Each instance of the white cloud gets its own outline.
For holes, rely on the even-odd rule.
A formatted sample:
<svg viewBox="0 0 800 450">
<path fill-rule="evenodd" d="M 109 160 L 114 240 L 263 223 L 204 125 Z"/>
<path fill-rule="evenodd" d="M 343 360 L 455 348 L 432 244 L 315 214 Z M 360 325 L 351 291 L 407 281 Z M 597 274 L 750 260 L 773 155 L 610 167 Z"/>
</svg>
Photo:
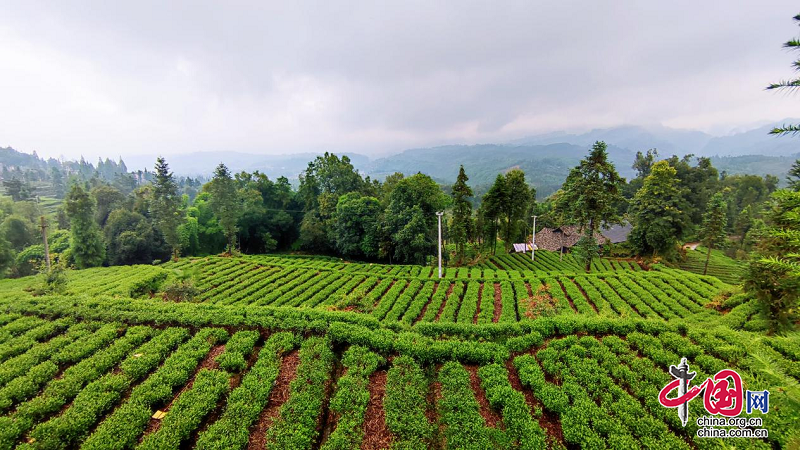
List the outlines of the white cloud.
<svg viewBox="0 0 800 450">
<path fill-rule="evenodd" d="M 779 46 L 799 31 L 791 19 L 796 6 L 787 1 L 746 3 L 716 2 L 685 2 L 512 2 L 494 3 L 436 2 L 316 2 L 262 3 L 247 6 L 205 2 L 14 2 L 0 3 L 4 25 L 0 30 L 0 99 L 0 143 L 50 156 L 86 157 L 220 150 L 271 153 L 326 150 L 383 153 L 408 147 L 445 143 L 502 141 L 537 132 L 561 129 L 577 130 L 625 124 L 656 124 L 718 132 L 797 115 L 797 97 L 763 92 L 766 83 L 790 76 L 792 56 Z"/>
</svg>

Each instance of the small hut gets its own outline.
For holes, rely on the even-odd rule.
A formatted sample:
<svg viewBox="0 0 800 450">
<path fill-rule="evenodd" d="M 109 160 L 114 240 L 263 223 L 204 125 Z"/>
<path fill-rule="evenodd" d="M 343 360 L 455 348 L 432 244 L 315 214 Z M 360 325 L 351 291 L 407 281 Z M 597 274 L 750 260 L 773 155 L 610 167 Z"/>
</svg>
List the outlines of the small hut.
<svg viewBox="0 0 800 450">
<path fill-rule="evenodd" d="M 537 232 L 535 240 L 537 249 L 547 250 L 557 252 L 566 252 L 575 245 L 579 241 L 583 234 L 579 227 L 571 225 L 554 228 L 544 228 Z M 607 243 L 610 239 L 595 231 L 595 239 L 598 243 L 603 244 Z"/>
</svg>

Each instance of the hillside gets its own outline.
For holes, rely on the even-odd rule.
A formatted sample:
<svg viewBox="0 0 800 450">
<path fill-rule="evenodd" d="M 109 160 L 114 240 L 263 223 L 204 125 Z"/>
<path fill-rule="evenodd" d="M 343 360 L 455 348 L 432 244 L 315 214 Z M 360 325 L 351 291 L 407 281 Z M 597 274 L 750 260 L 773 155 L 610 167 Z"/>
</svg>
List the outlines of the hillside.
<svg viewBox="0 0 800 450">
<path fill-rule="evenodd" d="M 731 284 L 740 284 L 745 268 L 745 263 L 735 260 L 727 256 L 721 250 L 712 250 L 711 257 L 709 261 L 708 270 L 707 274 L 718 278 L 722 281 Z M 702 274 L 705 264 L 707 256 L 707 248 L 700 247 L 695 250 L 687 250 L 685 258 L 679 265 L 680 268 L 694 273 Z"/>
<path fill-rule="evenodd" d="M 724 315 L 704 307 L 724 285 L 716 279 L 669 268 L 647 271 L 615 264 L 601 264 L 589 275 L 556 265 L 557 255 L 541 251 L 541 264 L 509 270 L 484 268 L 448 269 L 443 280 L 436 279 L 432 267 L 359 264 L 326 257 L 270 256 L 188 258 L 158 266 L 125 266 L 70 272 L 63 295 L 35 296 L 26 289 L 39 281 L 33 278 L 0 281 L 0 448 L 78 448 L 134 447 L 146 448 L 459 448 L 471 442 L 478 448 L 642 447 L 656 443 L 680 450 L 722 445 L 721 440 L 697 437 L 694 418 L 704 413 L 701 403 L 691 403 L 689 423 L 684 428 L 674 411 L 657 404 L 658 389 L 672 379 L 666 371 L 684 355 L 700 380 L 726 367 L 738 370 L 748 387 L 785 393 L 770 397 L 770 414 L 754 413 L 770 431 L 767 439 L 733 441 L 742 448 L 785 447 L 796 430 L 790 399 L 797 396 L 799 337 L 769 337 L 740 329 L 760 330 L 764 325 L 753 302 L 742 301 Z M 199 292 L 193 301 L 176 302 L 161 291 L 176 277 L 189 275 Z"/>
<path fill-rule="evenodd" d="M 365 168 L 366 172 L 379 178 L 395 172 L 411 174 L 421 171 L 442 182 L 453 183 L 461 164 L 470 177 L 470 184 L 478 186 L 491 184 L 499 173 L 503 173 L 513 168 L 520 168 L 527 174 L 529 181 L 537 188 L 537 195 L 541 198 L 550 194 L 559 188 L 571 169 L 585 156 L 588 147 L 559 143 L 544 145 L 523 145 L 519 146 L 490 144 L 467 146 L 457 145 L 407 150 L 397 155 L 374 160 Z M 635 154 L 610 144 L 608 149 L 611 159 L 615 162 L 622 176 L 630 177 L 634 174 L 630 166 Z"/>
<path fill-rule="evenodd" d="M 474 187 L 490 185 L 496 175 L 518 167 L 527 172 L 541 199 L 558 189 L 568 173 L 586 153 L 593 142 L 602 140 L 609 144 L 609 156 L 623 177 L 630 178 L 635 175 L 631 167 L 636 152 L 656 147 L 662 157 L 691 154 L 711 157 L 715 167 L 730 174 L 776 175 L 783 181 L 789 167 L 800 155 L 800 144 L 797 140 L 776 138 L 767 133 L 775 123 L 727 136 L 713 136 L 700 131 L 653 127 L 627 126 L 593 130 L 580 134 L 556 132 L 516 139 L 508 143 L 468 145 L 451 145 L 410 149 L 387 157 L 373 158 L 344 150 L 335 153 L 348 156 L 355 167 L 365 174 L 380 179 L 394 172 L 401 172 L 408 175 L 422 172 L 447 185 L 454 181 L 460 164 L 464 165 Z M 318 153 L 312 152 L 287 155 L 262 155 L 230 151 L 194 152 L 173 155 L 168 158 L 171 168 L 180 176 L 209 176 L 221 161 L 233 172 L 258 170 L 273 179 L 284 176 L 294 181 Z M 53 166 L 59 167 L 66 173 L 80 172 L 91 175 L 96 168 L 85 162 L 61 162 L 54 159 L 45 160 L 34 155 L 20 152 L 10 148 L 0 148 L 0 166 L 17 166 L 23 169 L 42 172 L 41 177 Z M 157 155 L 142 153 L 125 157 L 125 161 L 132 171 L 151 170 Z M 103 177 L 113 177 L 116 167 Z"/>
</svg>

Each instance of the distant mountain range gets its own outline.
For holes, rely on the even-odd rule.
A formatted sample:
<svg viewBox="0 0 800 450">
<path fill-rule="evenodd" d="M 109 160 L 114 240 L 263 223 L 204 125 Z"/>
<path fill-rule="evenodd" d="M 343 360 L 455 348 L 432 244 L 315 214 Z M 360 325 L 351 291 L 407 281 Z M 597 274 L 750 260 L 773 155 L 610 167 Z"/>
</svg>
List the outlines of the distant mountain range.
<svg viewBox="0 0 800 450">
<path fill-rule="evenodd" d="M 775 123 L 728 136 L 716 137 L 700 131 L 671 129 L 666 127 L 648 127 L 628 126 L 593 130 L 583 134 L 551 133 L 518 139 L 506 144 L 460 145 L 413 149 L 391 156 L 370 161 L 364 169 L 366 173 L 379 177 L 398 171 L 408 174 L 420 171 L 428 174 L 441 182 L 450 183 L 454 181 L 460 164 L 463 164 L 472 184 L 480 188 L 492 182 L 496 175 L 516 167 L 522 169 L 537 189 L 538 198 L 543 198 L 558 189 L 569 172 L 587 152 L 594 141 L 605 141 L 609 147 L 609 155 L 621 176 L 631 179 L 635 174 L 631 167 L 636 152 L 656 148 L 662 158 L 691 154 L 710 157 L 715 167 L 730 174 L 777 175 L 782 181 L 793 162 L 800 157 L 800 138 L 772 136 L 768 131 L 775 127 Z M 779 123 L 796 123 L 800 120 L 787 119 Z"/>
<path fill-rule="evenodd" d="M 528 137 L 513 141 L 514 144 L 545 144 L 563 142 L 585 146 L 599 140 L 634 151 L 642 151 L 656 147 L 662 155 L 677 155 L 692 154 L 699 156 L 742 156 L 747 155 L 790 156 L 800 152 L 800 140 L 770 135 L 769 131 L 779 124 L 800 122 L 800 119 L 785 119 L 784 121 L 721 137 L 713 136 L 702 131 L 674 129 L 660 126 L 650 127 L 626 126 L 593 130 L 582 134 L 552 133 Z"/>
<path fill-rule="evenodd" d="M 608 144 L 610 156 L 622 176 L 629 178 L 634 175 L 631 165 L 636 152 L 657 148 L 661 157 L 691 154 L 711 157 L 715 167 L 730 174 L 747 173 L 760 175 L 773 174 L 783 179 L 794 160 L 800 157 L 800 138 L 772 136 L 768 133 L 776 124 L 771 124 L 726 136 L 714 136 L 700 131 L 674 129 L 660 126 L 654 127 L 626 126 L 592 130 L 581 134 L 558 132 L 531 136 L 505 143 L 472 145 L 450 145 L 435 147 L 410 149 L 390 156 L 374 159 L 359 154 L 335 152 L 348 155 L 356 168 L 365 174 L 380 179 L 394 172 L 411 174 L 422 171 L 442 183 L 453 183 L 458 172 L 459 165 L 463 164 L 472 184 L 482 193 L 498 174 L 516 167 L 524 170 L 528 178 L 537 189 L 539 198 L 545 197 L 560 187 L 571 168 L 575 166 L 595 141 L 602 140 Z M 283 176 L 295 180 L 317 153 L 308 153 L 285 155 L 262 155 L 221 151 L 170 155 L 167 161 L 176 174 L 188 176 L 210 176 L 217 164 L 224 162 L 233 172 L 258 170 L 272 178 Z M 152 168 L 156 155 L 137 155 L 124 158 L 129 170 Z M 787 119 L 778 123 L 799 123 L 800 119 Z"/>
<path fill-rule="evenodd" d="M 244 170 L 250 172 L 257 170 L 274 179 L 284 175 L 290 179 L 297 179 L 299 175 L 318 154 L 314 153 L 302 153 L 287 155 L 263 155 L 226 151 L 217 152 L 201 152 L 171 155 L 166 158 L 170 167 L 176 174 L 186 176 L 201 176 L 210 177 L 217 165 L 222 162 L 234 173 Z M 145 169 L 152 170 L 156 159 L 157 155 L 136 155 L 126 157 L 125 162 L 131 170 Z M 345 155 L 350 157 L 356 167 L 361 168 L 366 167 L 369 162 L 369 157 L 359 154 L 335 152 L 338 156 Z"/>
</svg>

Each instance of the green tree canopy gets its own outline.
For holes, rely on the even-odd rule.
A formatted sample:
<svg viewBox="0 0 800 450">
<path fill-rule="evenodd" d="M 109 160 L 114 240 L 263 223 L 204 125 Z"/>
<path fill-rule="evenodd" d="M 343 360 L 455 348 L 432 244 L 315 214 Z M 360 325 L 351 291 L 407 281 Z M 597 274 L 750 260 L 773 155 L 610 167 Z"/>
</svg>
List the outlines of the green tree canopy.
<svg viewBox="0 0 800 450">
<path fill-rule="evenodd" d="M 453 210 L 450 229 L 450 239 L 456 246 L 456 251 L 459 262 L 463 261 L 465 254 L 465 246 L 472 233 L 473 228 L 472 213 L 472 205 L 469 200 L 473 195 L 473 191 L 467 183 L 469 179 L 465 173 L 463 165 L 461 165 L 459 171 L 456 181 L 452 188 Z"/>
<path fill-rule="evenodd" d="M 419 173 L 400 180 L 392 192 L 389 205 L 386 211 L 385 218 L 392 241 L 395 258 L 401 263 L 423 263 L 425 257 L 436 253 L 437 225 L 436 212 L 444 210 L 447 205 L 448 199 L 437 184 L 429 176 Z"/>
<path fill-rule="evenodd" d="M 796 191 L 800 191 L 800 158 L 793 163 L 786 177 L 789 189 Z"/>
<path fill-rule="evenodd" d="M 36 234 L 34 230 L 33 225 L 29 220 L 21 216 L 14 214 L 5 218 L 0 226 L 0 235 L 9 243 L 11 248 L 17 251 L 21 251 L 25 247 L 32 244 L 36 241 Z"/>
<path fill-rule="evenodd" d="M 795 91 L 800 85 L 800 77 L 796 77 L 774 83 L 767 86 L 767 90 L 784 90 Z M 783 124 L 785 125 L 773 129 L 770 133 L 779 135 L 788 134 L 796 134 L 800 132 L 800 125 L 796 124 Z M 794 51 L 800 50 L 800 39 L 794 37 L 783 44 L 784 48 Z M 800 70 L 800 59 L 796 59 L 792 64 L 793 68 L 796 70 Z M 800 14 L 793 17 L 794 21 L 800 24 Z"/>
<path fill-rule="evenodd" d="M 765 211 L 766 227 L 759 233 L 756 253 L 750 263 L 744 287 L 762 302 L 774 328 L 781 328 L 789 325 L 796 319 L 798 304 L 800 297 L 800 192 L 788 190 L 779 190 L 773 193 Z"/>
<path fill-rule="evenodd" d="M 101 228 L 105 226 L 107 218 L 112 211 L 122 206 L 126 198 L 119 190 L 112 186 L 105 184 L 101 184 L 91 189 L 91 194 L 95 201 L 96 205 L 96 220 Z"/>
<path fill-rule="evenodd" d="M 522 230 L 526 222 L 528 214 L 533 209 L 535 196 L 535 191 L 526 184 L 525 173 L 518 169 L 513 169 L 505 174 L 505 189 L 506 197 L 505 201 L 502 205 L 502 210 L 505 221 L 505 238 L 506 248 L 510 249 L 515 239 L 519 238 Z"/>
<path fill-rule="evenodd" d="M 119 209 L 112 212 L 109 216 L 105 227 L 103 231 L 107 245 L 107 255 L 109 263 L 113 265 L 132 264 L 147 264 L 156 259 L 168 258 L 171 250 L 154 230 L 150 222 L 141 214 L 123 209 Z"/>
<path fill-rule="evenodd" d="M 339 198 L 336 210 L 336 237 L 335 246 L 337 251 L 346 257 L 373 259 L 378 257 L 379 243 L 379 219 L 381 215 L 380 201 L 375 197 L 363 196 L 355 191 L 344 195 Z"/>
<path fill-rule="evenodd" d="M 480 208 L 479 215 L 483 224 L 483 234 L 487 243 L 491 245 L 492 254 L 494 254 L 496 249 L 499 225 L 499 222 L 503 212 L 503 204 L 508 200 L 508 190 L 505 177 L 499 173 L 495 181 L 483 197 Z"/>
<path fill-rule="evenodd" d="M 722 192 L 717 192 L 711 199 L 708 204 L 708 208 L 704 217 L 700 235 L 702 244 L 707 247 L 707 257 L 705 262 L 703 274 L 707 273 L 708 266 L 712 250 L 718 247 L 724 243 L 727 237 L 726 230 L 728 221 L 726 213 L 727 207 Z"/>
<path fill-rule="evenodd" d="M 153 182 L 152 200 L 150 204 L 151 213 L 155 225 L 162 234 L 165 240 L 172 250 L 173 258 L 177 258 L 179 254 L 181 241 L 178 229 L 184 220 L 184 215 L 181 209 L 181 196 L 178 192 L 178 187 L 173 175 L 169 170 L 168 165 L 163 157 L 159 157 L 156 162 L 155 169 L 155 178 Z"/>
<path fill-rule="evenodd" d="M 675 248 L 677 242 L 682 236 L 690 219 L 685 212 L 685 205 L 679 186 L 679 181 L 676 176 L 676 169 L 670 166 L 666 160 L 654 163 L 649 173 L 644 179 L 642 188 L 637 192 L 631 204 L 630 210 L 633 226 L 629 237 L 629 241 L 639 255 L 670 255 Z"/>
<path fill-rule="evenodd" d="M 226 238 L 228 252 L 233 252 L 236 248 L 237 223 L 241 213 L 241 204 L 238 194 L 236 184 L 231 175 L 229 169 L 221 162 L 215 170 L 212 180 L 205 186 L 210 194 L 210 206 L 216 217 L 220 227 Z"/>
<path fill-rule="evenodd" d="M 82 269 L 101 265 L 105 259 L 105 250 L 99 227 L 95 219 L 95 202 L 91 195 L 76 182 L 71 187 L 65 201 L 67 215 L 70 219 L 71 241 L 71 253 L 77 267 Z"/>
<path fill-rule="evenodd" d="M 598 141 L 594 145 L 587 158 L 583 159 L 577 167 L 573 168 L 568 176 L 556 201 L 556 208 L 566 220 L 579 226 L 583 231 L 589 241 L 594 241 L 594 235 L 600 227 L 615 223 L 621 223 L 622 219 L 618 213 L 618 204 L 624 201 L 620 191 L 623 180 L 618 174 L 614 166 L 608 159 L 607 147 L 604 142 Z M 586 271 L 591 269 L 592 252 L 587 252 L 588 256 L 585 261 Z"/>
<path fill-rule="evenodd" d="M 300 244 L 304 249 L 322 252 L 327 252 L 334 250 L 336 239 L 335 232 L 336 228 L 335 217 L 337 204 L 340 196 L 353 192 L 358 192 L 364 195 L 377 196 L 377 190 L 372 182 L 363 178 L 354 167 L 347 156 L 338 157 L 334 154 L 327 152 L 309 163 L 305 171 L 300 174 L 300 184 L 297 196 L 302 203 L 305 211 L 300 228 Z"/>
</svg>

